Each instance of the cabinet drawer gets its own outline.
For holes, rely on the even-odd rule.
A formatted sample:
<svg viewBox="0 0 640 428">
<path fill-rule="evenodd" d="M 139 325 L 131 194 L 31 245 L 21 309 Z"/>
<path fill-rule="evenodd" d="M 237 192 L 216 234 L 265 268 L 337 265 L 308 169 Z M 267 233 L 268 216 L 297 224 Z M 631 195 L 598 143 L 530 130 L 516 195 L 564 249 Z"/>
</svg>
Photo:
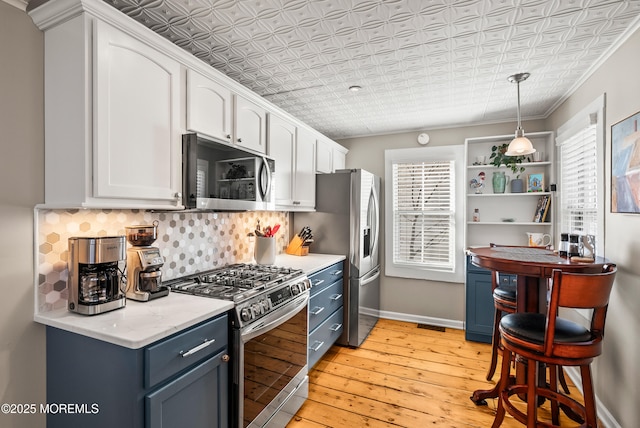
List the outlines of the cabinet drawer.
<svg viewBox="0 0 640 428">
<path fill-rule="evenodd" d="M 311 333 L 309 337 L 308 364 L 310 370 L 335 342 L 340 336 L 343 330 L 343 310 L 340 309 L 335 312 Z"/>
<path fill-rule="evenodd" d="M 343 306 L 343 283 L 341 279 L 339 279 L 328 287 L 311 297 L 309 304 L 309 331 L 312 331 L 334 312 L 339 308 Z"/>
<path fill-rule="evenodd" d="M 311 296 L 313 296 L 343 277 L 343 261 L 341 261 L 309 276 L 310 281 L 312 286 L 311 291 Z"/>
<path fill-rule="evenodd" d="M 512 274 L 508 274 L 498 273 L 498 286 L 502 288 L 511 289 L 513 289 L 517 287 L 517 275 Z"/>
<path fill-rule="evenodd" d="M 149 388 L 211 355 L 228 345 L 228 319 L 226 314 L 150 346 L 146 348 L 144 353 L 145 369 L 144 381 L 145 387 Z"/>
</svg>

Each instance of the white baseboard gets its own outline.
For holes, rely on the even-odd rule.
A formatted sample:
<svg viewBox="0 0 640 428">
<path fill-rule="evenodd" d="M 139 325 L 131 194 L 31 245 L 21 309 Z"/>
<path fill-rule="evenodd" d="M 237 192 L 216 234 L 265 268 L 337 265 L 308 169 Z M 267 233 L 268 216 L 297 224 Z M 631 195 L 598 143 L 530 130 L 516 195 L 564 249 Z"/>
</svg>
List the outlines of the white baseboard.
<svg viewBox="0 0 640 428">
<path fill-rule="evenodd" d="M 464 322 L 462 321 L 453 320 L 429 317 L 411 314 L 401 313 L 386 311 L 380 311 L 379 313 L 380 317 L 394 320 L 424 324 L 428 324 L 436 326 L 456 329 L 460 330 L 464 330 Z"/>
<path fill-rule="evenodd" d="M 25 0 L 0 0 L 17 8 L 23 11 L 26 11 L 27 5 L 27 1 Z"/>
<path fill-rule="evenodd" d="M 596 396 L 596 408 L 598 419 L 601 421 L 605 428 L 623 428 L 615 419 L 608 410 Z M 583 392 L 581 380 L 580 372 L 578 367 L 563 367 L 565 372 L 569 377 L 582 395 Z"/>
</svg>

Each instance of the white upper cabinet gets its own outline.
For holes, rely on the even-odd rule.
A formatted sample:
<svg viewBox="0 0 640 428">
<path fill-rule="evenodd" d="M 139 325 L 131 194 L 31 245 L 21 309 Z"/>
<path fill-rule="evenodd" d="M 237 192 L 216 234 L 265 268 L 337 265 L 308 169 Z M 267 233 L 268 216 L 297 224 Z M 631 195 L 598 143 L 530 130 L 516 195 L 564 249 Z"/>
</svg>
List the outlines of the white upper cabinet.
<svg viewBox="0 0 640 428">
<path fill-rule="evenodd" d="M 180 101 L 182 94 L 179 63 L 147 44 L 85 12 L 45 28 L 45 205 L 52 207 L 123 208 L 165 209 L 181 207 L 181 156 Z"/>
<path fill-rule="evenodd" d="M 315 209 L 315 157 L 316 139 L 315 134 L 305 128 L 299 127 L 297 131 L 297 135 L 295 151 L 295 165 L 294 188 L 294 193 L 293 204 L 305 209 Z"/>
<path fill-rule="evenodd" d="M 320 136 L 317 141 L 316 146 L 316 173 L 331 173 L 337 170 L 345 168 L 346 155 L 348 151 L 347 149 L 331 140 L 327 139 L 326 137 Z"/>
<path fill-rule="evenodd" d="M 147 45 L 100 21 L 95 21 L 95 45 L 94 140 L 95 153 L 93 162 L 94 174 L 94 196 L 100 198 L 114 198 L 174 200 L 181 186 L 180 168 L 181 158 L 179 123 L 180 100 L 180 64 Z"/>
<path fill-rule="evenodd" d="M 276 165 L 275 171 L 276 203 L 277 208 L 292 211 L 313 210 L 315 206 L 315 137 L 313 133 L 300 128 L 276 115 L 269 114 L 269 155 L 275 159 Z"/>
<path fill-rule="evenodd" d="M 232 107 L 233 95 L 231 90 L 227 87 L 190 69 L 187 72 L 187 130 L 197 132 L 219 140 L 231 142 L 232 136 Z"/>
<path fill-rule="evenodd" d="M 235 124 L 234 143 L 251 150 L 261 153 L 266 153 L 266 119 L 267 111 L 263 108 L 239 95 L 235 96 Z"/>
</svg>

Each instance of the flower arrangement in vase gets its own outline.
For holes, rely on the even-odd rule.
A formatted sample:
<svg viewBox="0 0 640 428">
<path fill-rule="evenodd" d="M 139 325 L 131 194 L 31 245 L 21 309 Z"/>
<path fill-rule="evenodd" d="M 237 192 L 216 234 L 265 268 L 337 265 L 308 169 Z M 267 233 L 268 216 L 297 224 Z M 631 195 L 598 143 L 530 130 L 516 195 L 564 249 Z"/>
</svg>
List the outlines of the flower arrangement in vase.
<svg viewBox="0 0 640 428">
<path fill-rule="evenodd" d="M 490 164 L 499 167 L 503 165 L 510 169 L 515 174 L 515 178 L 511 179 L 511 185 L 512 193 L 523 193 L 524 184 L 523 181 L 519 178 L 521 173 L 525 171 L 525 167 L 520 164 L 525 160 L 525 156 L 507 156 L 506 153 L 509 143 L 504 143 L 502 144 L 492 146 L 492 152 L 490 156 Z M 496 192 L 494 188 L 494 193 L 503 193 L 501 192 Z"/>
</svg>

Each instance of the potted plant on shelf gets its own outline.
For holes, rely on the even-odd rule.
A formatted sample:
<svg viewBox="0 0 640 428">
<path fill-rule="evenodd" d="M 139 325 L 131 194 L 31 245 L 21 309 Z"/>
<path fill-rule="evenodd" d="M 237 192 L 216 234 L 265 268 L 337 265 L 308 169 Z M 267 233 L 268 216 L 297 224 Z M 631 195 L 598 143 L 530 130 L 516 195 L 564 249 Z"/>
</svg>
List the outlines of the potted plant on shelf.
<svg viewBox="0 0 640 428">
<path fill-rule="evenodd" d="M 490 156 L 490 164 L 499 167 L 503 165 L 512 170 L 516 177 L 510 180 L 501 172 L 494 173 L 493 181 L 494 193 L 504 193 L 504 188 L 507 182 L 511 181 L 511 193 L 522 193 L 524 190 L 524 185 L 523 180 L 519 178 L 521 173 L 525 171 L 525 167 L 521 165 L 525 158 L 524 156 L 509 156 L 505 155 L 509 143 L 504 143 L 502 144 L 492 146 L 492 152 Z"/>
</svg>

